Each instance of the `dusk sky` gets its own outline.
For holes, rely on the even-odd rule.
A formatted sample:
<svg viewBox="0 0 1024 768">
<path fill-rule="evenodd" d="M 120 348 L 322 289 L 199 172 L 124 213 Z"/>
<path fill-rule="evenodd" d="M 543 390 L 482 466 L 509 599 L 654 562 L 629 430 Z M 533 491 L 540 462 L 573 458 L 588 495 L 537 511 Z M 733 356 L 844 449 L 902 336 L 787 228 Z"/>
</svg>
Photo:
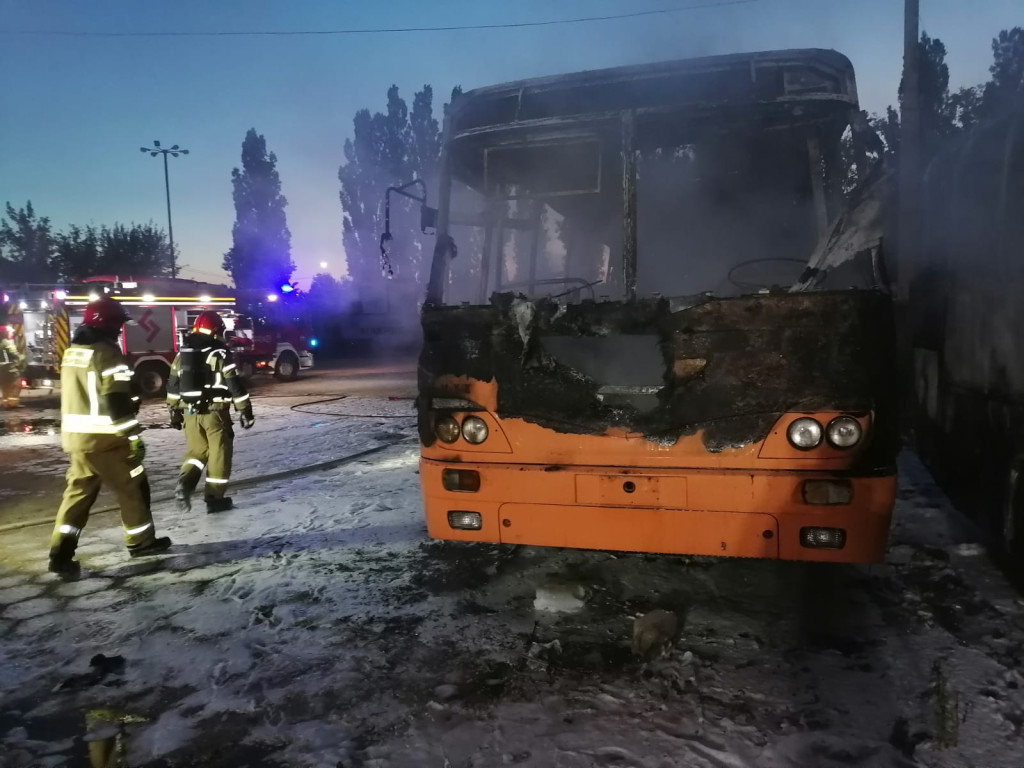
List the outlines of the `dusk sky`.
<svg viewBox="0 0 1024 768">
<path fill-rule="evenodd" d="M 895 101 L 902 56 L 902 3 L 898 0 L 764 0 L 627 19 L 518 29 L 287 37 L 101 37 L 9 34 L 20 30 L 85 32 L 316 30 L 531 22 L 703 4 L 698 0 L 522 0 L 507 4 L 489 0 L 390 0 L 384 4 L 349 0 L 183 0 L 148 4 L 135 0 L 0 0 L 0 201 L 20 207 L 28 200 L 59 229 L 73 223 L 153 222 L 166 228 L 162 162 L 138 151 L 155 139 L 191 149 L 190 156 L 170 160 L 174 231 L 186 277 L 221 281 L 221 258 L 230 245 L 234 215 L 230 179 L 246 129 L 256 127 L 277 155 L 298 277 L 304 285 L 326 260 L 334 276 L 345 274 L 337 173 L 354 114 L 359 108 L 383 109 L 387 87 L 396 83 L 407 100 L 426 82 L 434 87 L 436 114 L 455 84 L 467 89 L 509 80 L 595 68 L 742 51 L 804 47 L 836 48 L 853 60 L 863 107 L 876 113 Z M 952 88 L 986 81 L 991 60 L 990 43 L 999 30 L 1024 23 L 1022 0 L 921 0 L 923 29 L 947 45 Z"/>
</svg>

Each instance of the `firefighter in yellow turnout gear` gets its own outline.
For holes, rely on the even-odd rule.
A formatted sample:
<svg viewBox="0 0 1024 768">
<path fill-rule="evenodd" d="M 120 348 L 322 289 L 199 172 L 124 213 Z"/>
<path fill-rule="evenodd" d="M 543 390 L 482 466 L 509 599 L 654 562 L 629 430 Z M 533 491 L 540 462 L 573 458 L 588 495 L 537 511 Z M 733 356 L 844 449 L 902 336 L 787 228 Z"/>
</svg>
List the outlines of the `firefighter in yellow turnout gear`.
<svg viewBox="0 0 1024 768">
<path fill-rule="evenodd" d="M 4 408 L 16 408 L 19 404 L 21 385 L 21 372 L 24 361 L 11 337 L 11 331 L 5 326 L 0 326 L 0 394 Z"/>
<path fill-rule="evenodd" d="M 138 404 L 131 391 L 132 371 L 117 344 L 117 339 L 128 316 L 118 301 L 105 297 L 87 305 L 83 322 L 63 356 L 61 367 L 62 446 L 71 457 L 63 499 L 57 515 L 50 545 L 49 570 L 65 576 L 78 574 L 79 566 L 74 557 L 80 535 L 88 520 L 90 511 L 104 483 L 114 492 L 120 506 L 125 541 L 131 557 L 146 556 L 166 550 L 172 543 L 168 537 L 157 537 L 150 508 L 150 489 L 142 462 L 146 452 L 137 418 Z"/>
<path fill-rule="evenodd" d="M 223 320 L 215 311 L 207 310 L 199 315 L 190 334 L 173 362 L 167 385 L 167 399 L 171 426 L 179 430 L 184 426 L 187 450 L 177 483 L 175 496 L 178 507 L 182 512 L 191 510 L 191 499 L 205 468 L 206 472 L 204 495 L 208 514 L 224 511 L 233 507 L 232 499 L 225 494 L 231 473 L 234 435 L 229 407 L 232 403 L 240 415 L 239 424 L 246 430 L 253 425 L 254 419 L 249 395 L 238 374 L 230 352 L 222 339 L 225 328 Z"/>
</svg>

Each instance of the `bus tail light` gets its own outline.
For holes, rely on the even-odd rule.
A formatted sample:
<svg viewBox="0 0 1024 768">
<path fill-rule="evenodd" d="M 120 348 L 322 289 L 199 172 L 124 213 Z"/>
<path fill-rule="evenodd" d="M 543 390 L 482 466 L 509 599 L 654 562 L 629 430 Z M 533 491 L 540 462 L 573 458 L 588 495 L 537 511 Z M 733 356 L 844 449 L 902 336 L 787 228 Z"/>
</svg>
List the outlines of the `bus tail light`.
<svg viewBox="0 0 1024 768">
<path fill-rule="evenodd" d="M 480 487 L 480 475 L 478 471 L 474 470 L 450 469 L 444 469 L 442 472 L 442 482 L 444 489 L 448 491 L 465 492 L 477 492 Z"/>
<path fill-rule="evenodd" d="M 846 531 L 840 528 L 820 527 L 803 527 L 800 531 L 800 537 L 801 545 L 807 548 L 820 549 L 842 549 L 846 542 Z"/>
<path fill-rule="evenodd" d="M 469 511 L 448 511 L 447 516 L 450 527 L 457 530 L 480 530 L 482 527 L 482 517 L 480 513 Z"/>
<path fill-rule="evenodd" d="M 802 494 L 804 502 L 811 505 L 845 505 L 851 502 L 853 494 L 852 486 L 848 480 L 809 480 L 802 483 Z"/>
</svg>

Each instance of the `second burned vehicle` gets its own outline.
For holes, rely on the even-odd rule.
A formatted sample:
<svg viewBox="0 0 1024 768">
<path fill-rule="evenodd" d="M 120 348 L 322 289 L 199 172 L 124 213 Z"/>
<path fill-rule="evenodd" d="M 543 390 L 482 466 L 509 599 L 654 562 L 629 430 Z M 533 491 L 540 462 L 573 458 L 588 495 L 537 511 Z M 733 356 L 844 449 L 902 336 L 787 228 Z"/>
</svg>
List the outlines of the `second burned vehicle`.
<svg viewBox="0 0 1024 768">
<path fill-rule="evenodd" d="M 861 159 L 858 171 L 865 184 L 846 196 L 842 136 L 859 122 L 856 88 L 850 61 L 834 51 L 803 50 L 716 57 L 568 75 L 479 89 L 455 100 L 446 121 L 436 224 L 437 240 L 422 317 L 419 413 L 422 482 L 430 535 L 436 538 L 620 550 L 837 561 L 873 561 L 883 557 L 895 497 L 894 326 L 880 251 L 883 179 Z"/>
</svg>

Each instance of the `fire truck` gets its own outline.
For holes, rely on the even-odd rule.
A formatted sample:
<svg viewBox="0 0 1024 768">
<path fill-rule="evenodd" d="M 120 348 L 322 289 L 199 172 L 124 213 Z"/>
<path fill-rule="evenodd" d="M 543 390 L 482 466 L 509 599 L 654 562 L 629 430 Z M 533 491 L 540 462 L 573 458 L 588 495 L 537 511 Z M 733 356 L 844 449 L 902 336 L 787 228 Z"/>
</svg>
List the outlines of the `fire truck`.
<svg viewBox="0 0 1024 768">
<path fill-rule="evenodd" d="M 271 373 L 280 380 L 288 381 L 296 379 L 301 370 L 312 368 L 314 363 L 313 351 L 319 343 L 312 329 L 312 322 L 305 296 L 292 284 L 283 284 L 278 291 L 269 293 L 253 290 L 235 290 L 236 312 L 232 315 L 233 325 L 227 332 L 227 340 L 243 378 L 259 373 Z"/>
<path fill-rule="evenodd" d="M 15 344 L 26 363 L 22 380 L 23 388 L 43 388 L 52 389 L 55 380 L 59 377 L 56 353 L 57 346 L 56 341 L 60 333 L 58 308 L 66 294 L 60 286 L 37 284 L 4 285 L 0 293 L 0 325 L 12 330 Z"/>
<path fill-rule="evenodd" d="M 106 294 L 124 303 L 132 317 L 121 337 L 122 348 L 136 372 L 136 379 L 143 395 L 156 398 L 164 392 L 172 360 L 199 313 L 213 308 L 224 317 L 228 339 L 243 377 L 266 372 L 281 380 L 292 380 L 315 364 L 311 349 L 317 345 L 302 309 L 302 297 L 288 295 L 297 291 L 266 293 L 238 291 L 225 286 L 182 279 L 150 278 L 123 280 L 116 276 L 97 276 L 68 287 L 37 287 L 8 293 L 7 312 L 21 349 L 28 356 L 27 386 L 50 386 L 59 376 L 59 362 L 72 334 L 81 321 L 86 303 Z"/>
</svg>

